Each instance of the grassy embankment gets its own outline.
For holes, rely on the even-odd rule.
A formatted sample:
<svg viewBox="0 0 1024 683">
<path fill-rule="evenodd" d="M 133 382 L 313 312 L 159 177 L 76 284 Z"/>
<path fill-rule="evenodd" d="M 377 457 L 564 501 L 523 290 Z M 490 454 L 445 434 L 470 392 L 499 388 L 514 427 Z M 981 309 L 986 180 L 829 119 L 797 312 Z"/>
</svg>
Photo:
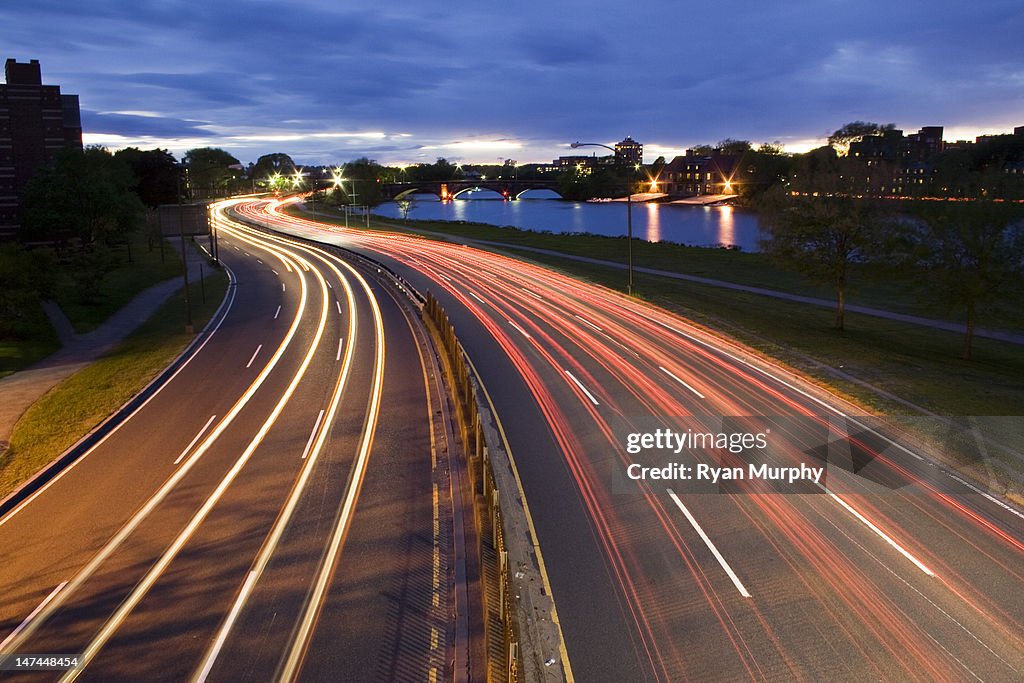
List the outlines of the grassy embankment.
<svg viewBox="0 0 1024 683">
<path fill-rule="evenodd" d="M 153 285 L 180 275 L 182 262 L 175 250 L 165 245 L 163 259 L 158 245 L 149 251 L 147 235 L 142 229 L 131 237 L 132 263 L 127 261 L 127 246 L 121 245 L 111 254 L 118 262 L 100 281 L 95 296 L 82 297 L 78 279 L 80 267 L 72 261 L 61 265 L 54 270 L 54 298 L 69 319 L 76 333 L 81 334 L 90 332 L 142 291 Z M 0 378 L 31 365 L 59 349 L 59 341 L 42 308 L 37 305 L 25 312 L 26 317 L 20 327 L 18 338 L 0 340 Z"/>
<path fill-rule="evenodd" d="M 779 360 L 875 413 L 920 414 L 892 396 L 942 415 L 1000 415 L 1020 413 L 1024 405 L 1024 346 L 976 338 L 973 361 L 961 360 L 961 334 L 847 312 L 846 331 L 833 329 L 833 310 L 718 287 L 637 273 L 634 284 L 638 295 Z M 798 294 L 828 298 L 832 293 L 772 264 L 764 255 L 648 242 L 636 240 L 634 244 L 634 265 L 695 275 Z M 372 222 L 375 229 L 403 228 L 412 231 L 429 231 L 449 236 L 495 241 L 509 245 L 541 248 L 624 263 L 625 241 L 621 238 L 558 235 L 476 224 L 393 220 Z M 853 274 L 850 303 L 929 317 L 942 317 L 919 300 L 910 282 L 892 274 L 862 270 Z M 559 257 L 509 249 L 509 253 L 615 289 L 624 290 L 626 277 L 621 269 L 576 262 Z M 1008 329 L 1024 330 L 1024 311 L 1018 309 L 988 325 Z"/>
<path fill-rule="evenodd" d="M 108 354 L 73 375 L 55 387 L 29 408 L 15 426 L 9 450 L 0 459 L 0 499 L 99 424 L 139 391 L 173 360 L 194 337 L 184 332 L 185 313 L 183 291 L 179 291 L 132 334 Z M 200 282 L 189 283 L 195 328 L 201 329 L 222 302 L 228 281 L 225 271 L 217 270 L 205 278 L 206 303 L 203 303 Z"/>
</svg>

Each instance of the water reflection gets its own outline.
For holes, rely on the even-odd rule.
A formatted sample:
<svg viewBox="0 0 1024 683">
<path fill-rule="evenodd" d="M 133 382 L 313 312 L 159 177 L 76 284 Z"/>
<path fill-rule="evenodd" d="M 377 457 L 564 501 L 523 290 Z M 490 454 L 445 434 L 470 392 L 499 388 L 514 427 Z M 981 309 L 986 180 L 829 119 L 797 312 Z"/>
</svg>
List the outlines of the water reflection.
<svg viewBox="0 0 1024 683">
<path fill-rule="evenodd" d="M 525 198 L 507 202 L 493 192 L 466 194 L 453 201 L 441 202 L 432 195 L 416 195 L 414 204 L 407 217 L 412 220 L 442 220 L 475 222 L 557 233 L 589 233 L 612 236 L 625 236 L 627 227 L 626 205 L 622 202 L 594 203 Z M 698 246 L 736 245 L 747 251 L 758 250 L 759 226 L 756 214 L 731 207 L 712 207 L 648 204 L 644 207 L 633 205 L 633 233 L 635 237 L 652 241 L 667 241 Z M 393 218 L 403 217 L 400 209 L 393 201 L 375 207 L 374 212 L 381 216 Z"/>
<path fill-rule="evenodd" d="M 647 210 L 647 240 L 653 242 L 661 242 L 660 204 L 652 203 L 647 203 L 645 206 Z"/>
<path fill-rule="evenodd" d="M 722 206 L 717 208 L 719 215 L 719 243 L 723 245 L 732 245 L 736 244 L 735 225 L 732 206 Z"/>
</svg>

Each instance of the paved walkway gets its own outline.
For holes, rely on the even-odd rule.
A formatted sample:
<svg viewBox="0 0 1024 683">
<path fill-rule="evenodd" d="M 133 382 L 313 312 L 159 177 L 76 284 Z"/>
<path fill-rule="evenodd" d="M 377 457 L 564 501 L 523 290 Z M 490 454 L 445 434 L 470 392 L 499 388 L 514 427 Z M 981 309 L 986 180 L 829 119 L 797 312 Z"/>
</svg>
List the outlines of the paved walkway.
<svg viewBox="0 0 1024 683">
<path fill-rule="evenodd" d="M 30 367 L 0 379 L 0 454 L 5 450 L 16 422 L 32 404 L 57 384 L 109 351 L 137 328 L 183 286 L 181 276 L 150 287 L 142 292 L 93 331 L 80 335 L 76 334 L 63 312 L 55 302 L 44 303 L 44 309 L 55 329 L 62 346 L 60 350 Z M 190 283 L 198 279 L 203 256 L 191 249 L 188 260 Z M 211 268 L 204 265 L 204 274 L 210 274 Z"/>
</svg>

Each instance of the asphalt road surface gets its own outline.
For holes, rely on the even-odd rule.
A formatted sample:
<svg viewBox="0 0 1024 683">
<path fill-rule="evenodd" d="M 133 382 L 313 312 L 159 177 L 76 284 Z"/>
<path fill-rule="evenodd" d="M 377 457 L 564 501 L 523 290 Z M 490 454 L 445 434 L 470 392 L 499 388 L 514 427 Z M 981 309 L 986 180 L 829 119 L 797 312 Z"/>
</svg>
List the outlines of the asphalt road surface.
<svg viewBox="0 0 1024 683">
<path fill-rule="evenodd" d="M 1015 681 L 1024 679 L 1024 523 L 1021 512 L 934 462 L 903 438 L 888 433 L 845 403 L 769 362 L 641 301 L 524 262 L 470 247 L 375 231 L 349 230 L 285 216 L 275 201 L 241 205 L 240 212 L 277 230 L 332 243 L 378 258 L 422 291 L 432 291 L 445 306 L 497 409 L 505 429 L 539 538 L 566 645 L 563 663 L 578 681 L 781 680 Z M 703 431 L 716 424 L 724 431 L 763 434 L 769 447 L 755 455 L 772 468 L 826 468 L 820 481 L 770 482 L 764 479 L 706 482 L 628 478 L 631 464 L 748 468 L 743 455 L 709 447 L 628 452 L 630 434 Z"/>
<path fill-rule="evenodd" d="M 95 448 L 0 521 L 0 653 L 75 655 L 81 666 L 66 672 L 0 672 L 1 680 L 175 681 L 362 680 L 451 680 L 453 661 L 462 661 L 453 637 L 448 482 L 436 371 L 413 308 L 394 287 L 363 266 L 352 265 L 323 250 L 257 232 L 223 218 L 220 222 L 220 256 L 233 275 L 227 306 L 212 333 L 175 376 Z"/>
</svg>

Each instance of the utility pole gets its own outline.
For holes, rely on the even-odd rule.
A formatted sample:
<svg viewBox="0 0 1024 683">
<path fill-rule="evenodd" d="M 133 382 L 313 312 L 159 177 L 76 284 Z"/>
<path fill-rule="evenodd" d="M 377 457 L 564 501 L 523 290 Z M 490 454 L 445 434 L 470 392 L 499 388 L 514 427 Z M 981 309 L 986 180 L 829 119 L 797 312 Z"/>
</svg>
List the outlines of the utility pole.
<svg viewBox="0 0 1024 683">
<path fill-rule="evenodd" d="M 186 311 L 186 319 L 185 332 L 188 334 L 194 334 L 194 328 L 191 309 L 189 291 L 188 266 L 187 260 L 188 256 L 184 232 L 184 211 L 182 203 L 182 196 L 181 179 L 179 175 L 178 182 L 178 222 L 181 251 L 183 266 L 184 300 Z"/>
</svg>

